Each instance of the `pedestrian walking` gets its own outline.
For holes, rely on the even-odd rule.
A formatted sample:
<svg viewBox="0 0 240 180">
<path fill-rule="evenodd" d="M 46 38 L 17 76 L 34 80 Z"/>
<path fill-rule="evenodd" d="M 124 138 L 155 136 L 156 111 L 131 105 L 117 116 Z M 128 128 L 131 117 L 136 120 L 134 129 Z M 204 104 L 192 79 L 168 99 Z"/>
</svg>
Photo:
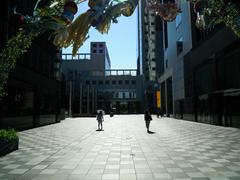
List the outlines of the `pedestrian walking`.
<svg viewBox="0 0 240 180">
<path fill-rule="evenodd" d="M 160 113 L 161 119 L 163 116 L 163 111 L 164 110 L 160 109 Z"/>
<path fill-rule="evenodd" d="M 147 132 L 150 133 L 149 129 L 150 123 L 150 122 L 152 119 L 151 115 L 149 110 L 147 109 L 146 111 L 145 109 L 144 118 L 146 124 Z"/>
<path fill-rule="evenodd" d="M 103 111 L 100 110 L 97 115 L 98 126 L 98 130 L 102 130 L 103 130 L 103 126 L 102 123 L 104 120 L 103 115 Z M 101 129 L 100 128 L 101 126 Z"/>
<path fill-rule="evenodd" d="M 160 115 L 160 108 L 157 108 L 156 113 L 158 119 Z"/>
</svg>

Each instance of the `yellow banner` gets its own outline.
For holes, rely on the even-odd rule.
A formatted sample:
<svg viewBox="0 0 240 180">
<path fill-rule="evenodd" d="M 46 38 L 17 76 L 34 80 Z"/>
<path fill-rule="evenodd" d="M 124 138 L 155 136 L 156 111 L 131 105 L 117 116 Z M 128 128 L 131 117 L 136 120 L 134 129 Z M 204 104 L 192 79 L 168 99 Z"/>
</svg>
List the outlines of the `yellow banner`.
<svg viewBox="0 0 240 180">
<path fill-rule="evenodd" d="M 157 103 L 156 101 L 157 105 L 157 108 L 161 108 L 161 96 L 160 91 L 156 91 L 156 97 Z"/>
</svg>

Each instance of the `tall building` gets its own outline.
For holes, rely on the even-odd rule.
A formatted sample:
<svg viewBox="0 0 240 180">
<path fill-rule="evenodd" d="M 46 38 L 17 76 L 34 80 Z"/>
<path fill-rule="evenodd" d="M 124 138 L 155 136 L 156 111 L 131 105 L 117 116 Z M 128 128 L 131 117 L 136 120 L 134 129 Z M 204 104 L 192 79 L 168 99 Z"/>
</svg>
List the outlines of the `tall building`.
<svg viewBox="0 0 240 180">
<path fill-rule="evenodd" d="M 179 13 L 174 21 L 170 22 L 163 22 L 164 28 L 164 69 L 164 73 L 159 77 L 159 81 L 161 88 L 162 106 L 168 117 L 175 112 L 176 102 L 183 100 L 185 95 L 184 88 L 184 81 L 183 60 L 185 55 L 191 50 L 192 46 L 192 38 L 190 8 L 190 4 L 186 2 L 181 2 L 179 5 L 183 13 Z"/>
<path fill-rule="evenodd" d="M 130 113 L 138 113 L 142 112 L 142 76 L 137 74 L 136 69 L 111 69 L 110 66 L 111 62 L 108 54 L 107 47 L 105 42 L 92 42 L 90 47 L 91 53 L 83 54 L 78 54 L 74 57 L 70 54 L 62 54 L 62 62 L 61 69 L 66 81 L 66 93 L 65 97 L 66 107 L 70 115 L 75 116 L 85 116 L 94 115 L 98 109 L 104 109 L 108 114 L 111 108 L 116 108 L 116 112 L 119 114 Z"/>
<path fill-rule="evenodd" d="M 164 22 L 164 73 L 158 78 L 161 88 L 161 106 L 165 108 L 165 112 L 168 116 L 172 115 L 177 118 L 199 122 L 207 123 L 226 126 L 240 127 L 240 112 L 237 107 L 240 105 L 240 64 L 239 58 L 240 54 L 240 40 L 230 29 L 221 24 L 209 28 L 203 31 L 198 30 L 195 26 L 196 15 L 193 11 L 190 4 L 183 1 L 180 5 L 182 12 L 177 17 L 175 21 L 168 23 Z"/>
<path fill-rule="evenodd" d="M 156 16 L 154 11 L 150 10 L 145 6 L 147 6 L 146 1 L 139 1 L 138 12 L 138 60 L 137 65 L 139 74 L 143 75 L 144 79 L 144 86 L 145 98 L 146 102 L 145 106 L 153 110 L 153 112 L 156 108 L 156 92 L 160 90 L 157 82 L 157 78 L 163 73 L 164 64 L 163 51 L 163 26 L 162 21 L 159 16 Z"/>
<path fill-rule="evenodd" d="M 10 127 L 20 129 L 25 129 L 39 126 L 52 123 L 59 121 L 60 109 L 61 108 L 60 95 L 61 86 L 59 74 L 60 54 L 59 50 L 52 44 L 51 40 L 49 40 L 50 32 L 48 32 L 35 39 L 27 53 L 17 60 L 16 67 L 10 72 L 5 89 L 6 94 L 0 102 L 0 128 L 5 128 Z M 1 22 L 0 27 L 0 52 L 8 40 L 15 35 L 19 28 L 21 23 L 18 15 L 14 14 L 14 8 L 17 7 L 17 11 L 25 15 L 31 15 L 36 1 L 20 0 L 22 1 L 14 1 L 2 0 L 0 3 L 0 18 Z"/>
</svg>

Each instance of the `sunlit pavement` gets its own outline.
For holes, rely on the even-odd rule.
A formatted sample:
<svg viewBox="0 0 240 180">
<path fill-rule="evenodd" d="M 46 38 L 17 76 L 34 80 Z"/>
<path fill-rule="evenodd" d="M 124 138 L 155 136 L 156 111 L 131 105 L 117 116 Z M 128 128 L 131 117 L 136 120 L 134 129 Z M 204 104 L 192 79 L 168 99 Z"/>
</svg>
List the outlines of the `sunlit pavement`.
<svg viewBox="0 0 240 180">
<path fill-rule="evenodd" d="M 60 123 L 29 130 L 20 133 L 20 146 L 19 150 L 0 158 L 0 179 L 20 179 L 24 180 L 31 179 L 56 180 L 71 179 L 82 180 L 80 179 L 93 180 L 116 180 L 114 179 L 129 180 L 139 179 L 148 180 L 156 179 L 193 180 L 240 180 L 240 129 L 221 127 L 166 118 L 158 119 L 154 117 L 149 129 L 156 134 L 148 134 L 146 131 L 143 115 L 126 115 L 110 117 L 106 114 L 104 124 L 104 131 L 96 131 L 97 125 L 95 118 L 78 118 L 65 120 Z"/>
</svg>

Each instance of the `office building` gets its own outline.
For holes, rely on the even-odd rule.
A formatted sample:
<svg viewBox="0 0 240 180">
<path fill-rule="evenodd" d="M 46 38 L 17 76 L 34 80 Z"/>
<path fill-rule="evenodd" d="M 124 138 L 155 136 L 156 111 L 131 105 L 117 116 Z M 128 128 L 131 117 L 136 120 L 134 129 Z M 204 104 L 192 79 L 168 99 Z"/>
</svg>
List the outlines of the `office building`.
<svg viewBox="0 0 240 180">
<path fill-rule="evenodd" d="M 83 54 L 78 54 L 74 57 L 70 54 L 62 54 L 62 62 L 61 69 L 66 81 L 66 93 L 65 97 L 66 107 L 70 115 L 77 116 L 87 116 L 95 114 L 98 109 L 104 109 L 107 114 L 111 108 L 116 108 L 116 112 L 119 114 L 130 113 L 140 113 L 142 110 L 142 76 L 137 75 L 136 69 L 130 69 L 126 70 L 120 69 L 111 69 L 111 62 L 108 54 L 107 47 L 105 42 L 91 42 L 91 53 Z"/>
<path fill-rule="evenodd" d="M 61 86 L 59 73 L 60 53 L 58 49 L 52 44 L 51 40 L 49 40 L 50 32 L 47 32 L 42 35 L 34 39 L 33 43 L 29 50 L 21 58 L 17 59 L 16 67 L 10 72 L 5 89 L 7 95 L 2 98 L 0 102 L 0 128 L 6 128 L 10 127 L 20 129 L 25 129 L 57 122 L 60 120 L 60 113 L 61 103 L 60 94 Z M 20 27 L 20 20 L 19 15 L 14 14 L 14 8 L 17 7 L 17 11 L 22 13 L 25 15 L 31 15 L 36 1 L 29 1 L 25 0 L 21 1 L 14 1 L 2 0 L 0 3 L 0 18 L 1 22 L 0 27 L 0 49 L 2 49 L 10 38 L 14 36 Z"/>
</svg>

